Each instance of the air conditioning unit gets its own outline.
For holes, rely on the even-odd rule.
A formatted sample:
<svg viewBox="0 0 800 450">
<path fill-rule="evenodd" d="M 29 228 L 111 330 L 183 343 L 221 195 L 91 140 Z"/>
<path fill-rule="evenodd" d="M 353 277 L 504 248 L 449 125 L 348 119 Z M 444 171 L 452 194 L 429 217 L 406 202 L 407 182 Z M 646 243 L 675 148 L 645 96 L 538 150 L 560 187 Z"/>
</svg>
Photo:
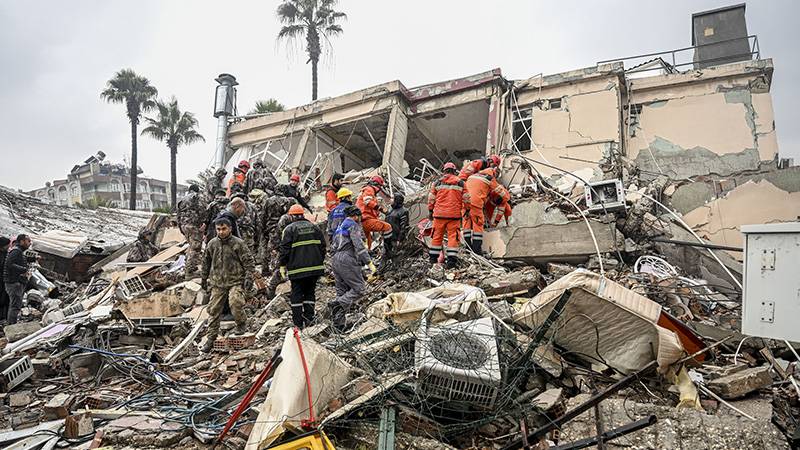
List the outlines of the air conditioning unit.
<svg viewBox="0 0 800 450">
<path fill-rule="evenodd" d="M 625 209 L 625 202 L 624 189 L 621 181 L 617 179 L 613 180 L 607 180 L 589 183 L 584 186 L 584 192 L 586 204 L 590 212 L 613 212 Z"/>
<path fill-rule="evenodd" d="M 497 340 L 492 319 L 483 318 L 476 320 L 438 327 L 423 325 L 419 338 L 415 344 L 415 367 L 417 375 L 417 388 L 418 394 L 446 400 L 467 403 L 484 408 L 493 408 L 502 384 L 502 373 L 500 367 Z"/>
</svg>

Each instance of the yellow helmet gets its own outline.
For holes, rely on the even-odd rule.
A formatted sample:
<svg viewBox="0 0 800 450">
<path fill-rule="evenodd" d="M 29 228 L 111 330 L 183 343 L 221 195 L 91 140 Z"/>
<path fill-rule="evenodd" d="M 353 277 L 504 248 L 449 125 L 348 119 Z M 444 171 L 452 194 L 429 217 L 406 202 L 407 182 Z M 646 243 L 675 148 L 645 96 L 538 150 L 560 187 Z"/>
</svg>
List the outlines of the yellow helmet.
<svg viewBox="0 0 800 450">
<path fill-rule="evenodd" d="M 346 188 L 340 188 L 337 193 L 336 195 L 338 199 L 341 199 L 353 195 L 352 191 Z"/>
</svg>

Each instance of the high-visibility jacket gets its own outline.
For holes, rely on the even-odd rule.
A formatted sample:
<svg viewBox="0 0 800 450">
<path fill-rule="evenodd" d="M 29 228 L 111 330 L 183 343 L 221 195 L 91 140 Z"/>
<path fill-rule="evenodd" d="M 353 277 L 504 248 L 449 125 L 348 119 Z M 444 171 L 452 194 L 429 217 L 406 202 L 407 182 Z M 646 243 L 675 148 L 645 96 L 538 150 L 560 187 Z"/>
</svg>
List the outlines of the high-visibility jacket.
<svg viewBox="0 0 800 450">
<path fill-rule="evenodd" d="M 242 172 L 238 171 L 234 171 L 232 176 L 228 182 L 227 193 L 227 197 L 231 195 L 231 189 L 234 184 L 240 184 L 244 191 L 246 179 L 246 175 Z"/>
<path fill-rule="evenodd" d="M 491 193 L 495 195 L 502 196 L 504 191 L 508 196 L 508 193 L 503 186 L 498 183 L 495 177 L 495 169 L 491 168 L 482 170 L 476 174 L 470 176 L 466 183 L 468 198 L 464 200 L 466 205 L 482 209 Z"/>
<path fill-rule="evenodd" d="M 488 167 L 485 159 L 481 158 L 481 159 L 474 160 L 469 163 L 464 167 L 461 170 L 458 177 L 462 180 L 466 181 L 469 177 L 481 171 Z"/>
<path fill-rule="evenodd" d="M 379 188 L 371 184 L 367 184 L 361 189 L 360 194 L 355 205 L 362 211 L 362 220 L 371 219 L 379 219 L 380 215 L 380 205 L 378 198 Z"/>
<path fill-rule="evenodd" d="M 435 182 L 431 188 L 428 198 L 428 209 L 434 218 L 445 219 L 459 219 L 462 215 L 462 210 L 464 203 L 464 195 L 465 183 L 458 176 L 450 174 L 446 174 Z"/>
<path fill-rule="evenodd" d="M 284 229 L 279 247 L 279 265 L 287 268 L 287 275 L 290 280 L 315 276 L 320 276 L 324 274 L 324 258 L 326 253 L 325 242 L 322 232 L 317 226 L 305 219 L 300 219 L 290 224 Z"/>
<path fill-rule="evenodd" d="M 325 205 L 326 210 L 328 213 L 332 212 L 335 207 L 339 204 L 339 200 L 337 196 L 337 190 L 332 186 L 327 186 L 325 197 L 326 200 Z"/>
</svg>

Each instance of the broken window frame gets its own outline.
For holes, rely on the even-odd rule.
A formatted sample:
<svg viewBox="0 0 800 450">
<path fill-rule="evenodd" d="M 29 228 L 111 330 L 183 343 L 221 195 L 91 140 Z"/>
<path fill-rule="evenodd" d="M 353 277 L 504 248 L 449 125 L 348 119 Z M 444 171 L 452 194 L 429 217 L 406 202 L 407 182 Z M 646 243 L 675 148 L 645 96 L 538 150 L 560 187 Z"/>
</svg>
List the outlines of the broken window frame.
<svg viewBox="0 0 800 450">
<path fill-rule="evenodd" d="M 628 107 L 628 118 L 627 120 L 628 136 L 632 138 L 636 136 L 636 128 L 638 128 L 640 123 L 640 118 L 643 106 L 643 104 L 630 104 Z"/>
<path fill-rule="evenodd" d="M 533 106 L 517 109 L 512 112 L 511 131 L 512 129 L 512 146 L 516 148 L 520 151 L 530 151 L 533 147 L 532 133 L 533 125 Z M 517 144 L 520 142 L 525 142 L 526 139 L 528 143 L 527 149 Z M 522 126 L 518 129 L 518 125 Z"/>
</svg>

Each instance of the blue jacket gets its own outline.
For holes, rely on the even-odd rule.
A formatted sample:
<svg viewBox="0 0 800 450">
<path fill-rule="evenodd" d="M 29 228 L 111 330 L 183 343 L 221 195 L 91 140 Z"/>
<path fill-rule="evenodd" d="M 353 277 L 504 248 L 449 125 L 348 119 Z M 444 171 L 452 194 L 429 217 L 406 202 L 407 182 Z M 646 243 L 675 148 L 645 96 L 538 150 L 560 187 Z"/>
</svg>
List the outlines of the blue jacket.
<svg viewBox="0 0 800 450">
<path fill-rule="evenodd" d="M 352 203 L 342 200 L 331 212 L 328 217 L 327 231 L 330 238 L 332 238 L 338 228 L 345 219 L 346 217 L 344 211 L 348 206 L 352 206 Z"/>
</svg>

